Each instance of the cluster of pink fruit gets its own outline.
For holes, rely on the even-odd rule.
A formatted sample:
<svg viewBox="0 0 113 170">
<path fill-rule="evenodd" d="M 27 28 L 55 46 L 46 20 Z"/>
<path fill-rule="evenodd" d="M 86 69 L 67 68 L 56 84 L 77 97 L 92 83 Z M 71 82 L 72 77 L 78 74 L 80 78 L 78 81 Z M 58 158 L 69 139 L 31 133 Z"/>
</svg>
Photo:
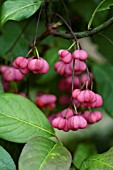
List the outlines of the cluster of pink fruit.
<svg viewBox="0 0 113 170">
<path fill-rule="evenodd" d="M 20 81 L 24 79 L 24 75 L 31 71 L 32 72 L 35 74 L 44 74 L 48 72 L 49 68 L 49 66 L 46 60 L 40 57 L 39 59 L 35 59 L 34 56 L 30 58 L 28 58 L 28 59 L 22 56 L 18 57 L 17 57 L 13 63 L 13 67 L 12 67 L 5 65 L 1 66 L 0 68 L 0 72 L 2 75 L 2 82 L 4 90 L 7 91 L 9 86 L 8 82 L 15 81 Z"/>
<path fill-rule="evenodd" d="M 44 74 L 48 72 L 49 68 L 49 66 L 46 60 L 40 57 L 41 58 L 36 59 L 33 57 L 26 59 L 28 58 L 22 57 L 17 57 L 13 63 L 13 67 L 19 70 L 21 73 L 26 74 L 30 71 L 34 73 L 35 74 Z"/>
<path fill-rule="evenodd" d="M 59 81 L 58 87 L 61 92 L 65 92 L 66 93 L 67 91 L 67 94 L 64 94 L 59 97 L 59 104 L 63 106 L 65 105 L 69 105 L 71 101 L 70 94 L 71 92 L 72 94 L 72 76 L 68 76 L 61 78 Z M 91 88 L 91 78 L 93 81 L 93 76 L 91 72 L 90 74 L 90 78 L 88 77 L 86 73 L 83 74 L 78 76 L 74 76 L 74 89 L 78 89 L 81 85 L 83 87 L 84 84 L 87 80 L 88 82 L 88 87 Z M 75 98 L 74 100 L 76 107 L 80 106 L 80 104 Z"/>
<path fill-rule="evenodd" d="M 91 112 L 86 110 L 84 113 L 79 112 L 79 113 L 76 112 L 69 108 L 67 109 L 66 109 L 56 114 L 49 115 L 48 118 L 48 119 L 53 127 L 55 128 L 59 128 L 57 129 L 62 130 L 66 132 L 70 130 L 74 130 L 75 131 L 79 129 L 83 129 L 87 127 L 88 124 L 92 124 L 97 122 L 102 119 L 102 113 L 98 111 Z"/>
<path fill-rule="evenodd" d="M 102 113 L 99 111 L 91 111 L 92 108 L 98 108 L 102 106 L 103 100 L 102 102 L 102 97 L 98 94 L 97 94 L 87 88 L 91 88 L 91 84 L 93 77 L 91 72 L 88 76 L 88 74 L 83 74 L 79 77 L 75 76 L 74 79 L 74 89 L 76 89 L 72 92 L 71 91 L 72 80 L 72 76 L 70 76 L 72 73 L 72 69 L 73 61 L 75 58 L 74 70 L 75 74 L 81 74 L 83 70 L 84 71 L 85 71 L 87 67 L 84 61 L 85 60 L 87 59 L 88 55 L 84 50 L 75 50 L 72 55 L 68 50 L 60 50 L 58 53 L 59 56 L 61 61 L 56 63 L 55 63 L 54 67 L 57 73 L 61 75 L 65 75 L 65 77 L 60 81 L 59 86 L 60 90 L 62 91 L 67 90 L 72 93 L 72 95 L 71 93 L 73 103 L 71 103 L 70 108 L 64 110 L 58 113 L 49 115 L 48 118 L 52 126 L 61 130 L 67 131 L 72 130 L 76 130 L 86 128 L 88 124 L 92 124 L 97 122 L 102 119 Z M 68 104 L 71 100 L 69 99 L 69 95 L 60 97 L 59 103 Z M 80 89 L 84 83 L 85 85 L 85 89 Z M 78 113 L 77 109 L 78 110 L 80 111 Z M 63 100 L 68 100 L 66 101 Z M 81 111 L 82 108 L 82 113 Z"/>
<path fill-rule="evenodd" d="M 88 56 L 86 52 L 83 50 L 75 50 L 72 55 L 68 50 L 59 50 L 58 54 L 59 56 L 60 61 L 55 63 L 54 66 L 55 71 L 60 75 L 66 75 L 64 76 L 69 75 L 67 76 L 72 75 L 73 58 L 74 59 L 76 59 L 74 66 L 75 75 L 76 74 L 80 74 L 81 72 L 86 70 L 86 68 L 87 68 L 85 63 L 84 60 L 86 60 Z"/>
</svg>

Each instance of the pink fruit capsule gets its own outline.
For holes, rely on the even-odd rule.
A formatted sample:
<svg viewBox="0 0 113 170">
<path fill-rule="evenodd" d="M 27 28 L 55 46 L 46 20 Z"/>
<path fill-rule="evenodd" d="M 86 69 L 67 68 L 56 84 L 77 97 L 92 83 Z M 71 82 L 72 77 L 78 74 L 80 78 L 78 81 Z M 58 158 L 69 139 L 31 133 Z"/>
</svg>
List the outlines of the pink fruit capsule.
<svg viewBox="0 0 113 170">
<path fill-rule="evenodd" d="M 96 94 L 96 101 L 94 103 L 90 104 L 90 107 L 93 108 L 98 108 L 102 106 L 103 102 L 102 97 L 98 94 Z"/>
<path fill-rule="evenodd" d="M 66 120 L 62 118 L 60 118 L 58 124 L 57 128 L 60 130 L 63 130 L 65 128 Z"/>
<path fill-rule="evenodd" d="M 67 132 L 71 129 L 68 127 L 68 120 L 65 120 L 65 125 L 63 129 L 63 131 Z"/>
<path fill-rule="evenodd" d="M 27 67 L 23 69 L 21 68 L 19 68 L 20 72 L 24 74 L 27 74 L 30 70 L 29 71 L 28 67 Z"/>
<path fill-rule="evenodd" d="M 61 61 L 67 64 L 71 62 L 72 61 L 72 57 L 71 53 L 67 50 L 60 50 L 58 53 L 59 56 Z"/>
<path fill-rule="evenodd" d="M 72 55 L 73 57 L 73 58 L 81 60 L 86 60 L 88 56 L 87 52 L 83 50 L 75 50 Z"/>
<path fill-rule="evenodd" d="M 61 60 L 60 62 L 56 62 L 54 65 L 54 68 L 56 72 L 60 75 L 64 75 L 65 73 L 65 66 L 66 66 Z"/>
<path fill-rule="evenodd" d="M 66 64 L 65 67 L 65 71 L 64 75 L 70 76 L 71 74 L 72 76 L 72 70 L 70 66 L 70 64 Z"/>
<path fill-rule="evenodd" d="M 61 115 L 61 117 L 68 119 L 73 116 L 73 111 L 69 108 L 64 110 L 63 110 L 60 115 Z"/>
<path fill-rule="evenodd" d="M 69 129 L 74 130 L 78 130 L 79 128 L 79 117 L 78 116 L 74 116 L 68 119 L 68 125 Z"/>
<path fill-rule="evenodd" d="M 26 68 L 28 64 L 28 59 L 24 57 L 20 56 L 21 57 L 18 57 L 14 60 L 13 65 L 13 67 L 18 68 Z"/>
<path fill-rule="evenodd" d="M 75 99 L 77 99 L 77 98 L 81 91 L 80 89 L 75 89 L 72 93 L 72 97 Z"/>
<path fill-rule="evenodd" d="M 54 128 L 58 128 L 58 125 L 59 121 L 63 118 L 59 117 L 57 117 L 52 120 L 51 124 Z"/>
<path fill-rule="evenodd" d="M 43 69 L 44 64 L 42 59 L 33 59 L 28 62 L 28 67 L 30 71 L 41 71 L 39 70 Z"/>
<path fill-rule="evenodd" d="M 6 81 L 14 81 L 15 79 L 15 69 L 12 67 L 8 67 L 7 69 L 3 74 L 3 79 Z"/>
<path fill-rule="evenodd" d="M 95 111 L 91 113 L 89 117 L 89 121 L 88 119 L 89 123 L 91 123 L 92 124 L 97 122 L 101 120 L 102 118 L 102 113 L 98 111 Z"/>
<path fill-rule="evenodd" d="M 81 116 L 77 116 L 79 117 L 79 128 L 82 129 L 86 128 L 87 126 L 87 122 L 85 118 Z"/>
<path fill-rule="evenodd" d="M 85 118 L 88 123 L 89 117 L 91 113 L 90 111 L 85 111 L 81 116 Z"/>
<path fill-rule="evenodd" d="M 15 73 L 15 81 L 20 81 L 24 79 L 24 75 L 17 69 L 14 69 L 15 71 L 14 75 Z"/>
<path fill-rule="evenodd" d="M 48 72 L 49 70 L 49 65 L 46 60 L 43 59 L 43 64 L 44 64 L 43 68 L 39 71 L 40 74 L 44 74 Z"/>
<path fill-rule="evenodd" d="M 2 74 L 9 69 L 9 66 L 3 65 L 0 67 L 0 71 Z"/>
<path fill-rule="evenodd" d="M 82 90 L 79 94 L 77 98 L 77 100 L 81 103 L 87 103 L 85 102 L 89 103 L 92 103 L 96 101 L 96 97 L 95 93 L 90 90 Z"/>
</svg>

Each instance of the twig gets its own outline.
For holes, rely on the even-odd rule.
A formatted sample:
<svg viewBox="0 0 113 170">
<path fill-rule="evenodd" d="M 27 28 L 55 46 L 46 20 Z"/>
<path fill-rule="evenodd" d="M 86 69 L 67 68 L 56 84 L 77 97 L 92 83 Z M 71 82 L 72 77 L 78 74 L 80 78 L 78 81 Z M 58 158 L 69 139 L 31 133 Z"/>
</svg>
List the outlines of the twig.
<svg viewBox="0 0 113 170">
<path fill-rule="evenodd" d="M 78 39 L 86 37 L 92 36 L 102 31 L 108 27 L 113 24 L 113 17 L 111 18 L 110 19 L 99 26 L 98 26 L 95 28 L 91 30 L 87 31 L 79 32 L 75 32 L 75 34 Z M 56 31 L 56 33 L 55 31 L 53 35 L 59 37 L 61 37 L 67 39 L 73 39 L 73 36 L 70 34 L 68 34 L 62 31 L 63 32 L 60 32 Z"/>
</svg>

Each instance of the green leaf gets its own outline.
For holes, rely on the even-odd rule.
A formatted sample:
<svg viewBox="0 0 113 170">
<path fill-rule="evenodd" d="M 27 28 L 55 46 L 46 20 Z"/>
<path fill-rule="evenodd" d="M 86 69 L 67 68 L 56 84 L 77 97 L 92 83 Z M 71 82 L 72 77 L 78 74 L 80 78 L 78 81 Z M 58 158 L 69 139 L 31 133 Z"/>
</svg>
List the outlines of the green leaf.
<svg viewBox="0 0 113 170">
<path fill-rule="evenodd" d="M 29 48 L 28 45 L 28 41 L 26 39 L 24 34 L 23 33 L 14 47 L 10 53 L 9 48 L 11 51 L 11 49 L 15 43 L 18 38 L 18 37 L 22 31 L 22 29 L 19 25 L 19 24 L 15 22 L 16 23 L 12 22 L 7 22 L 2 31 L 2 35 L 0 37 L 0 56 L 6 60 L 11 61 L 11 58 L 12 56 L 14 60 L 18 55 L 23 56 L 27 54 Z M 10 55 L 12 54 L 13 56 Z"/>
<path fill-rule="evenodd" d="M 22 20 L 26 19 L 33 15 L 39 8 L 42 2 L 42 0 L 8 0 L 5 2 L 4 3 L 2 7 L 1 18 L 1 25 L 3 25 L 6 21 L 11 20 L 19 21 Z"/>
<path fill-rule="evenodd" d="M 20 156 L 19 163 L 19 170 L 32 170 L 30 169 L 37 170 L 69 170 L 71 163 L 71 156 L 69 151 L 63 146 L 59 144 L 57 144 L 51 140 L 43 137 L 36 137 L 38 138 L 34 138 L 27 143 L 23 149 L 23 150 Z"/>
<path fill-rule="evenodd" d="M 89 21 L 88 26 L 88 30 L 90 30 L 90 28 L 94 19 L 95 16 L 98 11 L 98 10 L 100 7 L 105 1 L 106 0 L 102 0 L 96 8 L 93 13 Z"/>
<path fill-rule="evenodd" d="M 3 170 L 16 170 L 16 167 L 13 160 L 9 154 L 4 148 L 0 146 L 0 169 Z"/>
<path fill-rule="evenodd" d="M 80 169 L 81 170 L 113 170 L 113 148 L 110 149 L 110 150 L 102 154 L 99 154 L 91 156 L 91 157 L 84 161 Z"/>
<path fill-rule="evenodd" d="M 113 78 L 112 80 L 113 74 L 113 66 L 107 65 L 108 64 L 104 65 L 94 65 L 93 68 L 93 73 L 97 84 L 97 88 L 98 92 L 102 95 L 103 99 L 103 103 L 104 102 L 103 104 L 105 110 L 106 108 L 106 110 L 113 118 L 113 108 L 112 104 L 113 98 Z"/>
<path fill-rule="evenodd" d="M 73 164 L 79 169 L 81 165 L 82 162 L 91 155 L 95 153 L 95 149 L 93 145 L 84 143 L 80 143 L 77 148 L 75 152 L 73 160 Z"/>
<path fill-rule="evenodd" d="M 113 0 L 105 0 L 103 4 L 102 4 L 98 10 L 98 12 L 103 11 L 109 9 L 111 8 L 109 7 L 113 5 Z"/>
<path fill-rule="evenodd" d="M 43 114 L 32 102 L 25 98 L 18 95 L 5 93 L 6 94 L 0 94 L 0 138 L 2 138 L 13 142 L 24 143 L 28 141 L 30 139 L 37 136 L 42 136 L 47 137 L 54 136 L 54 131 L 52 127 L 50 125 L 48 121 Z"/>
</svg>

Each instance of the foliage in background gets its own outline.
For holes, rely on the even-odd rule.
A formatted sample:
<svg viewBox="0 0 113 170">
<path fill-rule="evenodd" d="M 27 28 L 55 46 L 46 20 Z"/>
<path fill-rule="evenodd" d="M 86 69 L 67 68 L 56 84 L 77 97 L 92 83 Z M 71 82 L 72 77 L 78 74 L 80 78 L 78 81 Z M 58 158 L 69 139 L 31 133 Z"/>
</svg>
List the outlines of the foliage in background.
<svg viewBox="0 0 113 170">
<path fill-rule="evenodd" d="M 112 105 L 113 97 L 113 61 L 112 57 L 113 41 L 113 25 L 90 39 L 98 46 L 98 50 L 106 61 L 104 64 L 93 61 L 91 57 L 90 58 L 88 64 L 95 77 L 94 90 L 102 95 L 104 102 L 102 109 L 106 118 L 99 127 L 97 123 L 96 127 L 103 130 L 96 130 L 95 124 L 91 130 L 90 126 L 87 131 L 81 130 L 80 132 L 68 133 L 65 139 L 66 134 L 59 131 L 55 134 L 54 130 L 50 125 L 44 114 L 32 103 L 35 99 L 37 92 L 42 91 L 46 93 L 53 93 L 59 97 L 60 93 L 58 87 L 59 76 L 54 72 L 53 65 L 58 59 L 57 51 L 62 48 L 66 49 L 71 45 L 71 41 L 52 36 L 45 37 L 45 40 L 39 41 L 37 46 L 39 51 L 40 56 L 44 57 L 48 62 L 50 66 L 50 70 L 47 74 L 40 76 L 35 76 L 31 74 L 25 78 L 24 82 L 10 84 L 10 93 L 18 88 L 18 91 L 29 92 L 29 98 L 33 100 L 31 101 L 15 94 L 9 94 L 3 93 L 2 83 L 0 86 L 0 146 L 0 170 L 15 170 L 19 160 L 19 170 L 31 170 L 32 168 L 35 170 L 43 170 L 47 169 L 52 170 L 58 169 L 59 170 L 74 170 L 78 169 L 83 170 L 87 169 L 92 170 L 96 170 L 98 169 L 103 170 L 108 168 L 111 170 L 113 169 L 113 147 L 109 151 L 108 149 L 113 146 L 113 132 L 112 128 L 113 122 L 107 115 L 113 116 L 113 109 Z M 14 59 L 19 56 L 25 56 L 31 47 L 32 45 L 36 26 L 38 10 L 45 1 L 29 0 L 2 0 L 0 3 L 0 19 L 1 23 L 0 32 L 0 64 L 2 65 L 6 64 L 11 65 Z M 88 0 L 85 2 L 82 0 L 65 0 L 65 5 L 63 0 L 59 1 L 53 0 L 51 5 L 53 11 L 61 14 L 71 25 L 73 30 L 76 32 L 87 30 L 87 24 L 89 29 L 98 26 L 113 16 L 113 0 Z M 45 7 L 44 7 L 39 24 L 38 37 L 45 31 L 46 27 Z M 59 19 L 54 16 L 51 19 L 53 23 L 59 22 Z M 57 107 L 54 112 L 58 112 L 61 108 L 57 102 Z M 59 140 L 62 136 L 64 145 L 64 147 Z M 59 29 L 66 30 L 63 24 Z M 104 134 L 103 126 L 107 130 Z M 106 127 L 106 121 L 108 125 Z M 45 114 L 47 114 L 46 109 Z"/>
</svg>

